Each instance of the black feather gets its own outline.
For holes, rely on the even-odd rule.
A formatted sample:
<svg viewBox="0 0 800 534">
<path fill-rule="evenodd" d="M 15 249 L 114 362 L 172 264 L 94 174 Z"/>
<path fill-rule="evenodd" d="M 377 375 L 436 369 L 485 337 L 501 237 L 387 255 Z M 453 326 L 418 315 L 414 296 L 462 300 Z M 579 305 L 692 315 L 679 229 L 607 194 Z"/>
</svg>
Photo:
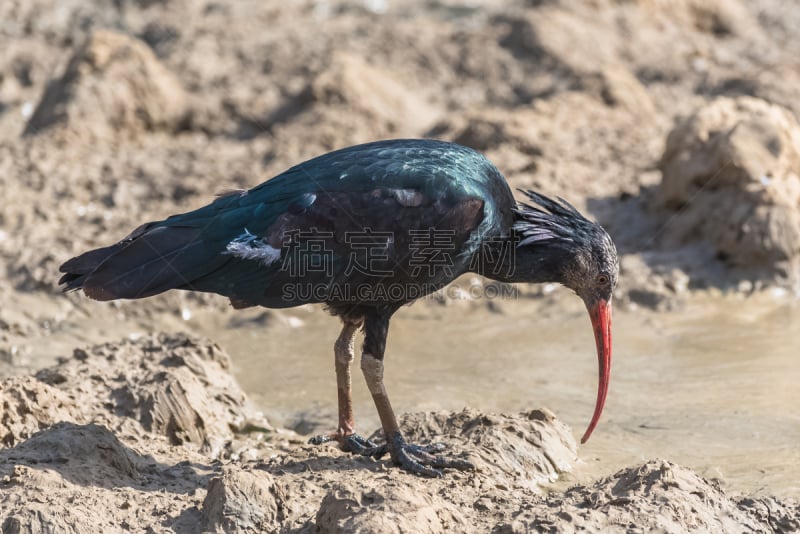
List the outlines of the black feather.
<svg viewBox="0 0 800 534">
<path fill-rule="evenodd" d="M 534 203 L 518 202 L 513 211 L 517 217 L 513 227 L 521 238 L 517 246 L 537 244 L 569 243 L 583 240 L 590 236 L 596 224 L 588 220 L 573 206 L 561 197 L 554 200 L 546 196 L 531 190 L 519 190 L 524 194 Z"/>
</svg>

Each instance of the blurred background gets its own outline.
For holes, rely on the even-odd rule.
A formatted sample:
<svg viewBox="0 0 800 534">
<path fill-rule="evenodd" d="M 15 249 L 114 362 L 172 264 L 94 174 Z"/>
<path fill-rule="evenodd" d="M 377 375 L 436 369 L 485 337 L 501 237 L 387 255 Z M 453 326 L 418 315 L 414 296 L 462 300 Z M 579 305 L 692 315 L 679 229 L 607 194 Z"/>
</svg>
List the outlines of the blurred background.
<svg viewBox="0 0 800 534">
<path fill-rule="evenodd" d="M 223 190 L 254 186 L 298 162 L 333 149 L 382 138 L 435 137 L 482 150 L 516 187 L 560 195 L 601 222 L 614 237 L 621 255 L 621 278 L 615 298 L 615 366 L 604 421 L 580 454 L 586 463 L 566 483 L 659 455 L 682 462 L 739 490 L 780 495 L 800 495 L 799 321 L 800 273 L 800 4 L 779 0 L 389 1 L 0 0 L 0 377 L 29 374 L 82 345 L 159 331 L 186 331 L 212 338 L 230 352 L 241 386 L 272 420 L 307 433 L 325 430 L 336 418 L 331 346 L 339 325 L 319 308 L 232 311 L 221 297 L 177 292 L 138 302 L 98 303 L 57 289 L 58 265 L 79 252 L 116 241 L 141 223 L 201 205 Z M 525 287 L 517 299 L 468 298 L 471 292 L 450 291 L 400 311 L 392 329 L 387 359 L 387 382 L 399 411 L 475 408 L 510 412 L 546 405 L 571 426 L 582 430 L 592 411 L 596 374 L 591 332 L 578 299 L 556 287 Z M 356 379 L 357 410 L 364 430 L 378 426 L 367 393 Z M 461 285 L 482 285 L 485 281 L 467 276 Z"/>
</svg>

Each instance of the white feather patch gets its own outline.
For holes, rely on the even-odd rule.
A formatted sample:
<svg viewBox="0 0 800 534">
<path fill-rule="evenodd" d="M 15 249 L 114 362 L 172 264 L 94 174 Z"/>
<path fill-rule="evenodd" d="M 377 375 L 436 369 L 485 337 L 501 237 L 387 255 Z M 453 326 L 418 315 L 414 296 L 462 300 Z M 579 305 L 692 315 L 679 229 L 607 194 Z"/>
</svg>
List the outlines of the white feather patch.
<svg viewBox="0 0 800 534">
<path fill-rule="evenodd" d="M 391 191 L 399 204 L 406 207 L 416 207 L 421 205 L 423 200 L 423 194 L 412 189 L 393 189 Z"/>
<path fill-rule="evenodd" d="M 258 261 L 266 266 L 280 260 L 281 250 L 277 249 L 266 243 L 260 238 L 251 233 L 246 228 L 244 233 L 237 237 L 226 245 L 226 253 L 241 259 Z"/>
</svg>

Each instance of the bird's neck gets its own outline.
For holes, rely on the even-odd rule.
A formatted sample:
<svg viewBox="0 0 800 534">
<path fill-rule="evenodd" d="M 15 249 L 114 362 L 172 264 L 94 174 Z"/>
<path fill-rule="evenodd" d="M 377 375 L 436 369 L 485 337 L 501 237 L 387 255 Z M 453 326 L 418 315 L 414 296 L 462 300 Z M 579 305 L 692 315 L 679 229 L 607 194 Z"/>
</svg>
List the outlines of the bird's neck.
<svg viewBox="0 0 800 534">
<path fill-rule="evenodd" d="M 485 241 L 473 260 L 474 272 L 493 280 L 509 283 L 546 283 L 555 282 L 562 283 L 561 268 L 564 264 L 564 251 L 558 248 L 543 246 L 533 247 L 529 246 L 517 247 L 518 240 L 513 233 L 509 237 L 500 239 Z"/>
</svg>

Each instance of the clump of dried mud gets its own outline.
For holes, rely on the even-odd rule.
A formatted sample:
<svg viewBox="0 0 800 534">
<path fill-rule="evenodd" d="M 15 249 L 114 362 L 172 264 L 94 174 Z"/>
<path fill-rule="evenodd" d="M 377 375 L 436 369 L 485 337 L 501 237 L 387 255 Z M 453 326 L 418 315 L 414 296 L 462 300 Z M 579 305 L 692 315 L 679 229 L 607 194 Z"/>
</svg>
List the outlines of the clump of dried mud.
<svg viewBox="0 0 800 534">
<path fill-rule="evenodd" d="M 763 100 L 743 96 L 736 98 L 720 97 L 677 125 L 668 137 L 665 151 L 660 162 L 663 178 L 655 199 L 667 209 L 684 209 L 679 222 L 674 228 L 674 234 L 684 240 L 706 238 L 715 246 L 716 253 L 735 265 L 755 267 L 776 267 L 781 263 L 796 261 L 800 252 L 800 125 L 791 111 Z"/>
<path fill-rule="evenodd" d="M 570 429 L 545 410 L 501 416 L 476 412 L 410 414 L 400 420 L 409 440 L 445 443 L 456 456 L 473 461 L 478 469 L 468 472 L 448 471 L 443 479 L 420 478 L 391 467 L 389 462 L 350 456 L 332 447 L 312 447 L 292 432 L 270 428 L 251 408 L 228 372 L 227 357 L 215 344 L 186 336 L 160 335 L 79 349 L 33 378 L 0 381 L 0 438 L 0 523 L 4 532 L 76 532 L 133 529 L 188 532 L 343 531 L 392 532 L 524 532 L 533 531 L 661 529 L 665 531 L 789 531 L 800 528 L 800 505 L 768 498 L 734 498 L 686 468 L 659 459 L 629 468 L 588 486 L 576 486 L 563 493 L 543 493 L 542 485 L 573 469 L 578 450 Z"/>
</svg>

